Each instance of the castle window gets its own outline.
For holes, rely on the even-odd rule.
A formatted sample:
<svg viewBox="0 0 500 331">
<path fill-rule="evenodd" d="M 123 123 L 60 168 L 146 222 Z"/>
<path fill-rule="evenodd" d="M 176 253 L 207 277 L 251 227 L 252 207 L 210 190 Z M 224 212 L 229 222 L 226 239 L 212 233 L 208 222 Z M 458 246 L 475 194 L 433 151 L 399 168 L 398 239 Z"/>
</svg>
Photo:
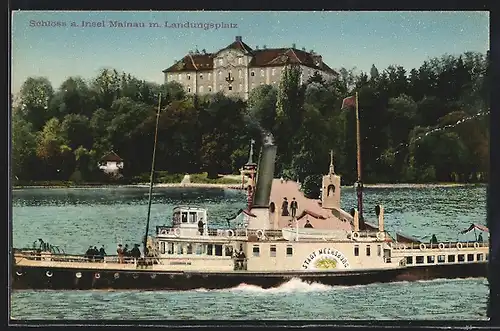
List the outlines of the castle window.
<svg viewBox="0 0 500 331">
<path fill-rule="evenodd" d="M 228 90 L 232 91 L 230 90 L 232 90 L 232 86 L 228 86 Z"/>
<path fill-rule="evenodd" d="M 191 87 L 188 87 L 188 92 L 191 92 Z"/>
<path fill-rule="evenodd" d="M 187 78 L 189 81 L 191 77 L 188 73 Z"/>
<path fill-rule="evenodd" d="M 199 78 L 200 76 L 200 79 L 203 79 L 203 74 L 200 74 Z"/>
<path fill-rule="evenodd" d="M 212 91 L 212 87 L 210 86 L 208 86 L 208 91 L 211 92 Z"/>
<path fill-rule="evenodd" d="M 252 78 L 254 75 L 255 77 L 255 72 L 253 70 L 251 73 Z"/>
</svg>

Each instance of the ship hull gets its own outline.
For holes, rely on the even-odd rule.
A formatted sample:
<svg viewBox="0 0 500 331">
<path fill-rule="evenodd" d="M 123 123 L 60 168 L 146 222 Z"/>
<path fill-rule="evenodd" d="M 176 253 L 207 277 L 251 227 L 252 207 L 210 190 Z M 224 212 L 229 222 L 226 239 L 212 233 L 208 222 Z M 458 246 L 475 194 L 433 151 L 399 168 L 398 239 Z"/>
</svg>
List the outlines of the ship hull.
<svg viewBox="0 0 500 331">
<path fill-rule="evenodd" d="M 264 288 L 271 288 L 279 286 L 294 278 L 300 279 L 306 282 L 312 282 L 335 286 L 347 286 L 406 281 L 428 280 L 442 278 L 472 278 L 487 277 L 487 263 L 465 263 L 457 264 L 415 266 L 390 269 L 340 271 L 324 272 L 315 271 L 307 272 L 269 272 L 261 273 L 240 271 L 220 273 L 210 272 L 175 272 L 155 271 L 146 269 L 130 270 L 109 270 L 35 267 L 16 267 L 12 275 L 12 289 L 19 289 L 86 290 L 97 289 L 138 290 L 190 290 L 202 288 L 207 289 L 217 289 L 232 288 L 242 284 L 254 285 Z"/>
</svg>

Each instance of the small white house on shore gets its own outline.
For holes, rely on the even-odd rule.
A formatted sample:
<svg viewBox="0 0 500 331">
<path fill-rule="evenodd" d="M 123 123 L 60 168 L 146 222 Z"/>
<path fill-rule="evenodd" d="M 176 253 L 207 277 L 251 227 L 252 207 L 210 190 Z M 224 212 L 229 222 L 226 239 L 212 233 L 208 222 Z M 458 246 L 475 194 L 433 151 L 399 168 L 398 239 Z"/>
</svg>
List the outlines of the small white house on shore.
<svg viewBox="0 0 500 331">
<path fill-rule="evenodd" d="M 119 171 L 123 169 L 124 163 L 123 164 L 123 159 L 119 156 L 113 151 L 111 151 L 104 155 L 100 160 L 98 165 L 100 169 L 106 173 L 106 174 L 115 175 L 119 174 Z"/>
</svg>

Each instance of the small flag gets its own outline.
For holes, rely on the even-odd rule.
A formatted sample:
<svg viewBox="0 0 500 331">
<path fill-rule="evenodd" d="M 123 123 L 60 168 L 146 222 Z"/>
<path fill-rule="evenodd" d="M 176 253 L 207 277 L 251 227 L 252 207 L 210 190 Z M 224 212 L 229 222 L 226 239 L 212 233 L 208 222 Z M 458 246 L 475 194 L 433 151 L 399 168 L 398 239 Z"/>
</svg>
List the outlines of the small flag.
<svg viewBox="0 0 500 331">
<path fill-rule="evenodd" d="M 343 99 L 341 110 L 342 109 L 344 109 L 346 107 L 355 107 L 356 97 L 357 96 L 351 96 Z"/>
</svg>

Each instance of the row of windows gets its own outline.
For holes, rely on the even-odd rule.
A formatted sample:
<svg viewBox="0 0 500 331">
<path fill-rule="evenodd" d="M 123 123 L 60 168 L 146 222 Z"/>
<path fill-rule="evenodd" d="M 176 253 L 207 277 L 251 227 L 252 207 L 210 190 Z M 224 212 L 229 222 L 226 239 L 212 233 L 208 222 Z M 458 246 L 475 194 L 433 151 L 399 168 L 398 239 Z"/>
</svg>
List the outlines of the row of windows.
<svg viewBox="0 0 500 331">
<path fill-rule="evenodd" d="M 170 243 L 160 242 L 160 250 L 161 254 L 178 255 L 185 255 L 183 254 L 191 255 L 193 254 L 198 255 L 221 256 L 233 256 L 233 245 L 211 244 L 192 244 L 178 243 L 168 242 Z"/>
<path fill-rule="evenodd" d="M 354 248 L 354 256 L 359 256 L 359 245 L 355 245 Z M 366 245 L 366 256 L 371 256 L 371 249 L 370 245 Z M 382 254 L 382 249 L 381 245 L 377 245 L 377 256 L 381 256 Z"/>
<path fill-rule="evenodd" d="M 252 253 L 254 257 L 259 257 L 260 255 L 260 249 L 259 245 L 254 245 L 253 244 Z M 276 245 L 270 245 L 269 254 L 270 257 L 276 257 L 276 253 L 277 249 L 276 250 Z M 287 246 L 286 249 L 286 256 L 288 257 L 292 257 L 293 255 L 293 247 L 291 246 Z"/>
<path fill-rule="evenodd" d="M 240 68 L 240 70 L 238 70 L 239 78 L 243 78 L 243 72 Z M 271 71 L 271 75 L 274 76 L 276 75 L 276 70 L 274 67 Z M 261 69 L 260 73 L 261 75 L 261 77 L 265 77 L 265 70 Z M 186 74 L 186 78 L 189 80 L 191 80 L 191 74 Z M 254 77 L 256 72 L 252 71 L 250 72 L 250 76 Z M 222 78 L 222 71 L 218 71 L 219 78 Z M 178 74 L 178 79 L 181 80 L 182 80 L 182 74 Z M 203 79 L 204 77 L 202 73 L 200 73 L 199 76 L 200 79 Z M 208 73 L 208 80 L 212 79 L 211 78 L 211 73 Z M 318 72 L 319 71 L 315 71 L 314 74 L 317 74 Z M 313 73 L 311 70 L 310 74 L 313 75 Z"/>
<path fill-rule="evenodd" d="M 450 263 L 454 263 L 455 261 L 460 262 L 473 262 L 476 256 L 476 261 L 484 261 L 482 260 L 488 261 L 488 254 L 483 255 L 483 253 L 478 253 L 476 254 L 471 254 L 445 255 L 437 255 L 437 257 L 433 255 L 429 255 L 425 260 L 425 256 L 416 256 L 414 260 L 412 256 L 406 258 L 406 264 L 413 264 L 415 259 L 415 264 L 424 264 L 426 260 L 428 264 L 434 264 L 437 258 L 437 263 L 443 263 L 447 262 Z"/>
<path fill-rule="evenodd" d="M 243 92 L 243 84 L 239 84 L 238 92 Z M 204 87 L 202 86 L 199 87 L 199 92 L 202 93 L 204 92 Z M 229 92 L 233 90 L 233 86 L 229 85 L 228 88 Z M 208 86 L 208 92 L 212 92 L 212 87 L 210 86 Z M 187 91 L 190 93 L 192 91 L 191 87 L 187 87 Z M 220 85 L 219 87 L 219 91 L 223 90 L 223 85 Z M 255 83 L 251 83 L 251 86 L 252 90 L 255 86 Z M 275 85 L 277 82 L 274 81 L 270 83 Z M 261 81 L 260 85 L 264 85 L 263 81 L 262 83 Z"/>
</svg>

